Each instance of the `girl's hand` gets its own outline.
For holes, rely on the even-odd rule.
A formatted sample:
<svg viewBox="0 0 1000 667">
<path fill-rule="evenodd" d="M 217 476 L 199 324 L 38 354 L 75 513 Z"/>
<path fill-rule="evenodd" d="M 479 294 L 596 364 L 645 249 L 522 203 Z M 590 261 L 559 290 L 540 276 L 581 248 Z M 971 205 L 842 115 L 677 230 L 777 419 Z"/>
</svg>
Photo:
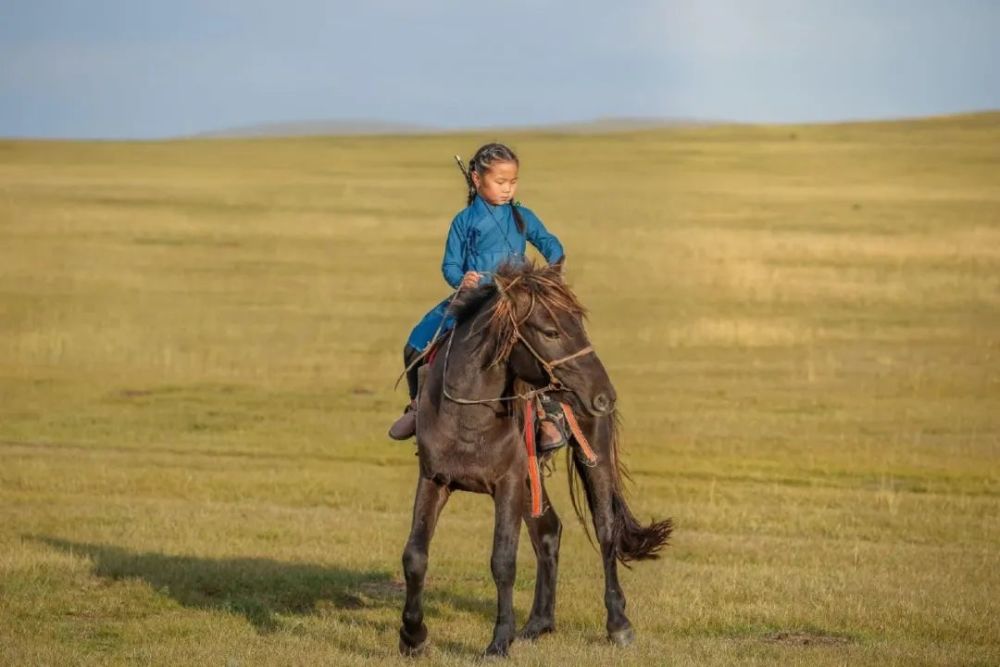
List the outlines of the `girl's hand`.
<svg viewBox="0 0 1000 667">
<path fill-rule="evenodd" d="M 482 276 L 479 272 L 473 271 L 469 271 L 464 274 L 460 287 L 465 288 L 473 288 L 477 286 Z"/>
</svg>

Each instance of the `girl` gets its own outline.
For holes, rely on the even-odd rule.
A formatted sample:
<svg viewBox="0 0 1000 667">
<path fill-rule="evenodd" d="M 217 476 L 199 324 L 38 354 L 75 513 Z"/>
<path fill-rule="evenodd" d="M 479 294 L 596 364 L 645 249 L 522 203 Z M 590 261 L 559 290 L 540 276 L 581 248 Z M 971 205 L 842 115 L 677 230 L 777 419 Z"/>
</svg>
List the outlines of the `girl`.
<svg viewBox="0 0 1000 667">
<path fill-rule="evenodd" d="M 445 279 L 452 288 L 471 288 L 491 280 L 491 273 L 505 261 L 523 261 L 527 241 L 537 248 L 550 264 L 564 261 L 565 255 L 559 240 L 549 232 L 533 212 L 514 203 L 514 196 L 517 190 L 519 161 L 512 149 L 500 143 L 489 143 L 478 149 L 470 162 L 466 174 L 468 189 L 468 206 L 457 214 L 452 222 L 446 243 L 442 271 Z M 431 341 L 436 332 L 449 330 L 455 323 L 446 313 L 450 297 L 433 308 L 414 328 L 404 348 L 404 364 L 407 368 Z M 406 440 L 415 434 L 416 421 L 417 367 L 407 370 L 407 382 L 411 401 L 400 418 L 390 427 L 389 436 L 398 440 Z M 566 443 L 560 431 L 551 421 L 543 421 L 543 433 L 539 443 L 539 450 L 553 449 Z"/>
</svg>

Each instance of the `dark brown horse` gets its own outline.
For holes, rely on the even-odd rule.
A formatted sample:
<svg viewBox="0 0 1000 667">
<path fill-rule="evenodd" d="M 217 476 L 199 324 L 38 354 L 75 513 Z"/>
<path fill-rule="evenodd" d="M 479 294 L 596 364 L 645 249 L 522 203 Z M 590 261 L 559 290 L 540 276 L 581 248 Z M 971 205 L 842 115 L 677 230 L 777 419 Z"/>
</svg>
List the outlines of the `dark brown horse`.
<svg viewBox="0 0 1000 667">
<path fill-rule="evenodd" d="M 562 280 L 559 267 L 504 267 L 495 274 L 493 283 L 461 294 L 451 307 L 458 323 L 446 347 L 427 368 L 418 402 L 417 441 L 420 467 L 411 532 L 403 554 L 407 592 L 400 633 L 400 650 L 408 655 L 421 652 L 428 634 L 423 619 L 422 596 L 429 546 L 439 515 L 454 489 L 492 495 L 495 505 L 495 528 L 491 567 L 498 594 L 498 613 L 487 655 L 506 655 L 516 633 L 512 598 L 521 521 L 526 523 L 538 563 L 533 607 L 520 636 L 531 639 L 553 631 L 557 567 L 562 523 L 543 494 L 545 511 L 535 519 L 529 510 L 528 461 L 522 433 L 521 413 L 511 398 L 520 387 L 546 391 L 571 405 L 598 458 L 595 466 L 585 465 L 571 446 L 568 465 L 572 491 L 582 482 L 586 504 L 591 514 L 604 565 L 608 637 L 618 644 L 629 644 L 635 636 L 625 612 L 625 599 L 618 582 L 617 562 L 655 558 L 671 532 L 670 520 L 640 526 L 625 502 L 622 485 L 625 472 L 618 454 L 614 409 L 615 391 L 600 360 L 592 351 L 583 326 L 584 309 Z M 573 504 L 582 521 L 584 499 L 574 491 Z"/>
</svg>

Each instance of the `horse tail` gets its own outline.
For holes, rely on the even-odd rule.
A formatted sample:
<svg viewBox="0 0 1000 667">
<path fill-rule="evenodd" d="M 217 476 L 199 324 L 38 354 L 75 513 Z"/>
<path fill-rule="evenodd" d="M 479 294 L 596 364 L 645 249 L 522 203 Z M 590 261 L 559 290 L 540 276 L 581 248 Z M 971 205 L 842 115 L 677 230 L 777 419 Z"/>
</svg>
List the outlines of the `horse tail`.
<svg viewBox="0 0 1000 667">
<path fill-rule="evenodd" d="M 567 466 L 571 499 L 576 515 L 585 529 L 588 539 L 595 544 L 586 516 L 588 509 L 592 517 L 599 494 L 610 493 L 611 517 L 611 540 L 615 548 L 616 559 L 627 566 L 630 561 L 656 559 L 672 533 L 673 525 L 671 519 L 654 521 L 644 527 L 636 518 L 628 506 L 625 495 L 625 483 L 633 481 L 619 455 L 619 419 L 617 414 L 605 419 L 607 425 L 595 429 L 595 434 L 608 445 L 597 447 L 598 456 L 604 458 L 598 465 L 610 467 L 610 485 L 603 476 L 591 474 L 594 469 L 581 462 L 571 447 L 568 453 L 569 460 Z"/>
</svg>

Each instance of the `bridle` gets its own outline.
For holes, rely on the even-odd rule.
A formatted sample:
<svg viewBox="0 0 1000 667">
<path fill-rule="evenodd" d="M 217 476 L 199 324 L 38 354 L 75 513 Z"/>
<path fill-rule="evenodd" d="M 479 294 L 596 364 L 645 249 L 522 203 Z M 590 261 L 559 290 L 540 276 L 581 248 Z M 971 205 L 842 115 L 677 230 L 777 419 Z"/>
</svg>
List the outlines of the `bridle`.
<svg viewBox="0 0 1000 667">
<path fill-rule="evenodd" d="M 447 383 L 447 377 L 450 355 L 453 339 L 457 334 L 453 330 L 447 342 L 442 377 L 443 394 L 448 399 L 458 404 L 469 405 L 518 400 L 528 400 L 551 391 L 568 389 L 555 374 L 554 369 L 561 365 L 578 358 L 595 352 L 593 346 L 589 345 L 575 352 L 553 361 L 548 361 L 535 350 L 520 331 L 520 326 L 524 324 L 531 315 L 535 306 L 535 301 L 532 297 L 532 304 L 524 318 L 519 322 L 514 318 L 513 313 L 509 314 L 513 328 L 512 338 L 522 343 L 529 352 L 541 365 L 548 375 L 549 381 L 547 386 L 531 390 L 527 392 L 487 399 L 471 399 L 453 396 L 448 390 Z M 502 294 L 504 290 L 498 286 Z"/>
</svg>

